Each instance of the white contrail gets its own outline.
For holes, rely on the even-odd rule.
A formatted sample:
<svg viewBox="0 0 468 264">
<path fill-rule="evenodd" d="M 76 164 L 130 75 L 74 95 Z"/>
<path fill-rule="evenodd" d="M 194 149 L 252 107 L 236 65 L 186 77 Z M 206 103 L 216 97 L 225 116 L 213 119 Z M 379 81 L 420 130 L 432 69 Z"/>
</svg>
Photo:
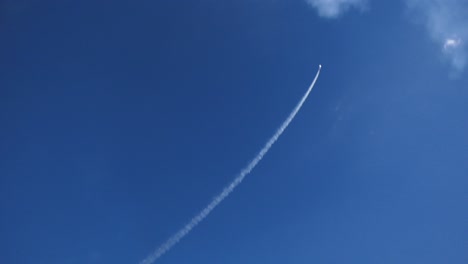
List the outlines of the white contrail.
<svg viewBox="0 0 468 264">
<path fill-rule="evenodd" d="M 200 212 L 194 217 L 185 226 L 172 236 L 145 259 L 140 262 L 140 264 L 150 264 L 154 262 L 174 246 L 196 226 L 210 214 L 210 212 L 226 198 L 243 180 L 255 167 L 262 159 L 288 126 L 302 106 L 313 88 L 321 70 L 321 66 L 320 64 L 318 70 L 314 79 L 306 92 L 299 102 L 287 118 L 277 130 L 273 136 L 269 139 L 265 145 L 256 156 L 245 168 L 243 168 L 236 178 Z"/>
</svg>

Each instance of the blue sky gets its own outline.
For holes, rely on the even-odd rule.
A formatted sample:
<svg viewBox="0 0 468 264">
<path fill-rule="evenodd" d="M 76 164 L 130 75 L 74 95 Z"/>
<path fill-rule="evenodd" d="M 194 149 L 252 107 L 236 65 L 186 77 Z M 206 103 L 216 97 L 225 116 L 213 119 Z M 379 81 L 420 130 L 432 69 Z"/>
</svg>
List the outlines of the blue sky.
<svg viewBox="0 0 468 264">
<path fill-rule="evenodd" d="M 255 170 L 212 214 L 157 263 L 466 263 L 468 259 L 468 161 L 468 108 L 467 47 L 468 35 L 467 2 L 462 0 L 439 0 L 361 1 L 357 0 L 193 1 L 65 1 L 5 0 L 0 6 L 0 263 L 19 264 L 138 263 L 194 216 L 249 162 L 287 116 L 308 87 L 319 64 L 324 65 L 318 83 L 294 121 Z"/>
</svg>

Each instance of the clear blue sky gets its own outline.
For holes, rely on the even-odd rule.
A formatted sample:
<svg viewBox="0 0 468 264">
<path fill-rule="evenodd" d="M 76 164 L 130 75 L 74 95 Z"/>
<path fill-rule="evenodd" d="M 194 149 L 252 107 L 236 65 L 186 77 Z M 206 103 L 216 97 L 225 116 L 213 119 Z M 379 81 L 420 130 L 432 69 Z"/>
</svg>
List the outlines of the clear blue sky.
<svg viewBox="0 0 468 264">
<path fill-rule="evenodd" d="M 136 264 L 202 209 L 254 156 L 290 112 L 313 79 L 318 63 L 323 65 L 321 76 L 304 107 L 271 151 L 236 191 L 185 239 L 160 259 L 160 264 L 199 263 L 292 263 L 297 264 L 324 263 L 443 263 L 460 264 L 468 262 L 468 72 L 465 68 L 468 51 L 468 4 L 462 0 L 336 1 L 312 0 L 238 1 L 187 0 L 175 1 L 114 1 L 4 0 L 0 2 L 0 264 Z"/>
</svg>

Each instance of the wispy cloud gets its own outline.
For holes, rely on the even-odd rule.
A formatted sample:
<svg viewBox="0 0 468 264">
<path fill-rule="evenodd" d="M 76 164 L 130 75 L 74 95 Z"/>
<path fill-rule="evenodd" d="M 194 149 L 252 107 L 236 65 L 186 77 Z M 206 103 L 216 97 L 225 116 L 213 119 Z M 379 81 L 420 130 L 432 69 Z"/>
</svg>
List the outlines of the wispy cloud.
<svg viewBox="0 0 468 264">
<path fill-rule="evenodd" d="M 468 58 L 467 48 L 468 36 L 468 1 L 464 0 L 405 0 L 406 4 L 410 14 L 417 22 L 424 24 L 430 36 L 440 47 L 441 52 L 450 63 L 454 70 L 454 74 L 460 74 L 466 66 Z"/>
<path fill-rule="evenodd" d="M 346 11 L 352 8 L 356 8 L 362 10 L 366 7 L 367 0 L 306 0 L 311 6 L 317 9 L 318 13 L 321 17 L 330 18 L 336 18 Z"/>
</svg>

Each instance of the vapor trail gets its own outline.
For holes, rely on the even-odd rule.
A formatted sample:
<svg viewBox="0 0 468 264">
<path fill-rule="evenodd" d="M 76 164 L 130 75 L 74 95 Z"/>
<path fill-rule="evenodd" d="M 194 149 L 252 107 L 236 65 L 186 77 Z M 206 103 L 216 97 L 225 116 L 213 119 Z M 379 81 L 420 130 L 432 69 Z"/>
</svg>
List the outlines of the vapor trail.
<svg viewBox="0 0 468 264">
<path fill-rule="evenodd" d="M 195 227 L 209 215 L 211 211 L 223 201 L 243 180 L 255 167 L 262 159 L 288 126 L 300 109 L 312 90 L 319 75 L 321 68 L 320 64 L 314 79 L 304 95 L 287 118 L 277 130 L 273 136 L 269 139 L 265 145 L 256 156 L 245 168 L 243 168 L 236 178 L 201 211 L 195 216 L 188 223 L 153 252 L 146 258 L 139 263 L 141 264 L 149 264 L 153 263 L 169 250 L 191 231 Z"/>
</svg>

